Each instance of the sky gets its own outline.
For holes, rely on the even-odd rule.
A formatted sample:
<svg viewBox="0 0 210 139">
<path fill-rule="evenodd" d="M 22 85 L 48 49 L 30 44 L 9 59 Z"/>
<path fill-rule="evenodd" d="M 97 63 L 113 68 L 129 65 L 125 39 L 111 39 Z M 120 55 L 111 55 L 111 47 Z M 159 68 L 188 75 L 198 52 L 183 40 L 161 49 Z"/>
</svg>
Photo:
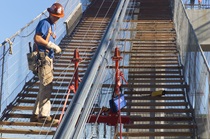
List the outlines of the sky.
<svg viewBox="0 0 210 139">
<path fill-rule="evenodd" d="M 57 0 L 2 0 L 1 3 L 0 14 L 1 12 L 0 29 L 0 43 L 2 43 L 6 38 L 10 38 L 12 36 L 23 27 L 32 20 L 49 7 Z"/>
<path fill-rule="evenodd" d="M 1 15 L 0 26 L 0 43 L 2 43 L 6 38 L 10 38 L 12 36 L 23 27 L 32 20 L 36 17 L 42 12 L 52 5 L 56 0 L 2 0 L 1 5 L 0 11 Z"/>
</svg>

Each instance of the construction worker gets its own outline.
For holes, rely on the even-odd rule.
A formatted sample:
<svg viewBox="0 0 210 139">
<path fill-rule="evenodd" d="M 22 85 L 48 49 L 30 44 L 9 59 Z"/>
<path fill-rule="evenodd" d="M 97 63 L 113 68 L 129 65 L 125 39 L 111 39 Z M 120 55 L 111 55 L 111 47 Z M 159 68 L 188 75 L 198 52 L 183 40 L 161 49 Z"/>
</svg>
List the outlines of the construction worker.
<svg viewBox="0 0 210 139">
<path fill-rule="evenodd" d="M 190 0 L 191 9 L 195 8 L 194 7 L 195 0 Z"/>
<path fill-rule="evenodd" d="M 62 5 L 58 3 L 54 3 L 51 7 L 46 10 L 49 12 L 49 17 L 41 20 L 37 25 L 34 37 L 34 42 L 36 43 L 38 50 L 38 59 L 39 57 L 38 64 L 39 64 L 38 71 L 38 75 L 40 82 L 39 90 L 35 104 L 32 114 L 32 116 L 30 119 L 31 122 L 40 122 L 51 123 L 55 124 L 59 122 L 58 119 L 54 119 L 54 118 L 50 116 L 51 106 L 51 104 L 50 99 L 53 86 L 52 87 L 53 75 L 53 63 L 54 53 L 59 53 L 61 52 L 61 48 L 52 41 L 54 41 L 56 36 L 55 36 L 54 32 L 55 30 L 54 26 L 55 24 L 59 19 L 60 18 L 64 16 L 64 9 Z"/>
<path fill-rule="evenodd" d="M 202 4 L 202 0 L 198 0 L 199 9 L 201 9 Z"/>
</svg>

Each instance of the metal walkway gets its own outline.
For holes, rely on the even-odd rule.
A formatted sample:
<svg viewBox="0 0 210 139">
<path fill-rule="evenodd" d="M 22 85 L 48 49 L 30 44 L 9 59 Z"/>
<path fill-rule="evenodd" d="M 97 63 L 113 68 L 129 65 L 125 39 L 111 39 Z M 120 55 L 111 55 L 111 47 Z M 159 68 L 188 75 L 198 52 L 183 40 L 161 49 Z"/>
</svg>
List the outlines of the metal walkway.
<svg viewBox="0 0 210 139">
<path fill-rule="evenodd" d="M 185 92 L 188 87 L 185 82 L 183 76 L 183 68 L 179 61 L 179 55 L 176 44 L 176 33 L 173 22 L 170 0 L 142 0 L 137 0 L 129 4 L 135 7 L 135 12 L 132 16 L 132 20 L 123 20 L 133 25 L 132 28 L 121 28 L 120 32 L 130 32 L 133 37 L 127 38 L 118 38 L 115 42 L 130 42 L 131 46 L 130 50 L 121 51 L 122 54 L 129 57 L 129 65 L 120 65 L 120 68 L 128 70 L 128 85 L 122 85 L 127 103 L 127 106 L 121 110 L 121 114 L 129 117 L 132 122 L 123 125 L 123 132 L 115 131 L 113 138 L 117 138 L 122 137 L 135 139 L 144 137 L 146 139 L 164 138 L 181 139 L 195 138 L 195 132 L 196 126 L 193 117 L 193 111 L 190 107 L 186 98 Z M 105 0 L 99 13 L 97 11 L 102 2 L 101 0 L 94 0 L 84 14 L 80 22 L 76 27 L 71 35 L 64 37 L 59 46 L 61 46 L 63 53 L 56 56 L 54 76 L 54 87 L 52 95 L 52 116 L 59 119 L 69 84 L 74 73 L 74 66 L 71 61 L 75 49 L 78 48 L 80 56 L 83 59 L 79 66 L 79 76 L 82 79 L 89 64 L 103 36 L 119 1 Z M 39 82 L 36 76 L 31 81 L 26 84 L 25 88 L 11 104 L 4 111 L 0 123 L 0 132 L 3 138 L 32 138 L 52 138 L 56 131 L 58 125 L 45 124 L 34 122 L 29 122 L 34 103 L 39 89 Z M 163 96 L 150 96 L 151 92 L 164 89 L 167 93 Z M 114 88 L 114 84 L 103 84 L 102 90 L 110 87 Z M 112 71 L 115 66 L 109 65 L 106 69 Z M 74 95 L 72 92 L 67 103 L 69 104 Z M 93 108 L 94 112 L 99 112 L 101 108 Z"/>
</svg>

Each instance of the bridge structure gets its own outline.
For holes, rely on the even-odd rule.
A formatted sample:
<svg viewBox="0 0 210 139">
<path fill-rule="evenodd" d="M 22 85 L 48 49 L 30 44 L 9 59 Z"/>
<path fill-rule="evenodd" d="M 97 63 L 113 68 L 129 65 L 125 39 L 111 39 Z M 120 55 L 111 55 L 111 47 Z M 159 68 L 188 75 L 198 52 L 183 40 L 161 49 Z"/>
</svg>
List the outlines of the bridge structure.
<svg viewBox="0 0 210 139">
<path fill-rule="evenodd" d="M 40 138 L 69 139 L 96 138 L 100 139 L 105 138 L 136 139 L 140 138 L 151 139 L 189 139 L 210 138 L 209 113 L 209 67 L 204 53 L 199 44 L 197 37 L 186 13 L 184 3 L 180 0 L 94 0 L 90 1 L 86 0 L 81 1 L 77 0 L 60 0 L 59 2 L 64 5 L 66 16 L 57 23 L 57 28 L 56 32 L 57 36 L 56 43 L 62 48 L 62 54 L 56 55 L 54 69 L 53 91 L 51 97 L 52 107 L 51 116 L 61 120 L 58 125 L 35 122 L 30 122 L 32 111 L 39 89 L 39 82 L 38 77 L 29 70 L 26 56 L 29 52 L 28 43 L 33 41 L 34 30 L 39 20 L 45 18 L 47 12 L 45 11 L 26 26 L 19 31 L 10 38 L 5 40 L 0 46 L 1 64 L 1 96 L 0 101 L 1 105 L 0 130 L 0 138 Z M 116 105 L 124 105 L 115 112 L 110 102 L 114 97 L 117 100 Z M 75 92 L 71 91 L 71 86 L 74 86 Z"/>
</svg>

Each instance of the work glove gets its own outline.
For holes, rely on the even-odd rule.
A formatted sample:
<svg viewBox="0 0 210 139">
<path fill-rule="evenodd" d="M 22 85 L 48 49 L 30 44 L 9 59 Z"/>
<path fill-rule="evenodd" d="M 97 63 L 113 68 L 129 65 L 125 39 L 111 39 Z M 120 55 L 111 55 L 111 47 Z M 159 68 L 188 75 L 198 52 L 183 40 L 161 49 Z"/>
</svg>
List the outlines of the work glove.
<svg viewBox="0 0 210 139">
<path fill-rule="evenodd" d="M 55 50 L 55 53 L 60 53 L 61 52 L 61 48 L 57 45 L 54 43 L 50 41 L 49 41 L 47 45 L 47 48 L 51 48 Z"/>
</svg>

